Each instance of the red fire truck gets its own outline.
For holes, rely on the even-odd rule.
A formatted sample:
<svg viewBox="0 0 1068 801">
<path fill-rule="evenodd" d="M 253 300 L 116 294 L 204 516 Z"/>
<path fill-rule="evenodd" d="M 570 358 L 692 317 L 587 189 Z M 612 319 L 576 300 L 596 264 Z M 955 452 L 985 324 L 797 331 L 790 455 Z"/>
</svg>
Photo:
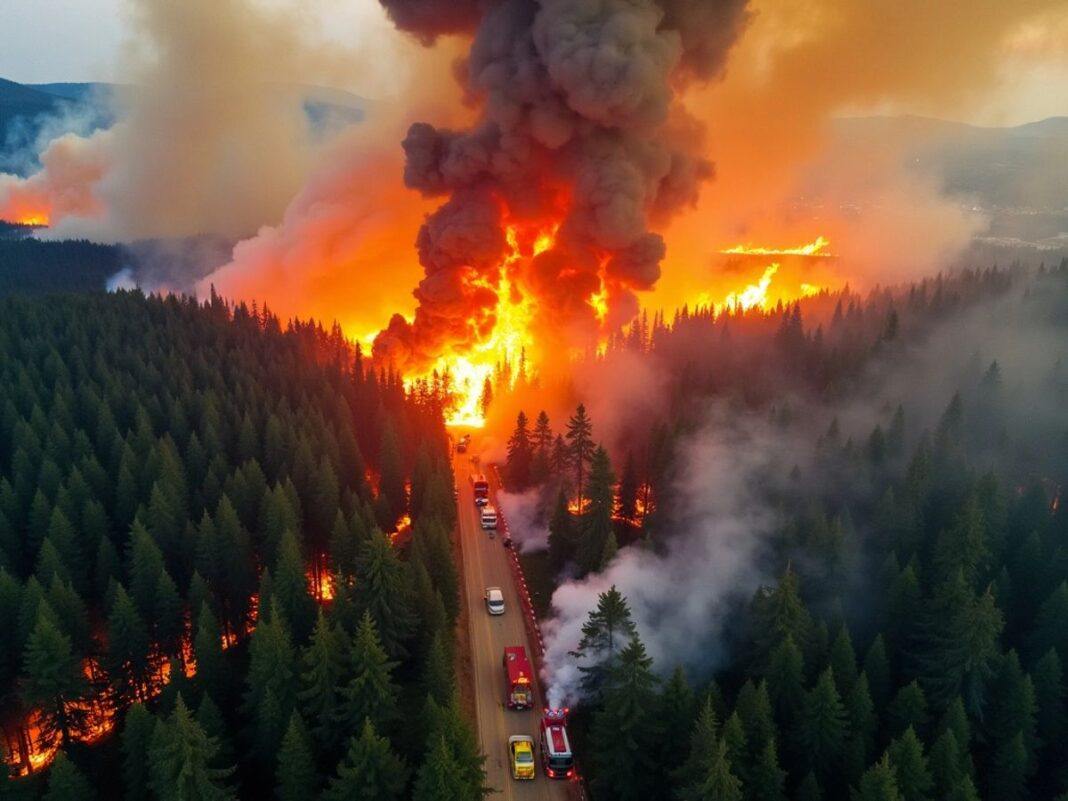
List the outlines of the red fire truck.
<svg viewBox="0 0 1068 801">
<path fill-rule="evenodd" d="M 574 774 L 574 761 L 566 726 L 568 709 L 545 709 L 541 725 L 541 750 L 543 766 L 547 777 L 557 779 L 570 779 Z"/>
<path fill-rule="evenodd" d="M 483 474 L 472 475 L 473 493 L 476 506 L 483 506 L 489 503 L 489 484 L 486 478 Z"/>
<path fill-rule="evenodd" d="M 523 646 L 509 646 L 504 649 L 503 663 L 505 668 L 507 685 L 506 704 L 509 709 L 530 709 L 533 704 L 533 672 Z"/>
</svg>

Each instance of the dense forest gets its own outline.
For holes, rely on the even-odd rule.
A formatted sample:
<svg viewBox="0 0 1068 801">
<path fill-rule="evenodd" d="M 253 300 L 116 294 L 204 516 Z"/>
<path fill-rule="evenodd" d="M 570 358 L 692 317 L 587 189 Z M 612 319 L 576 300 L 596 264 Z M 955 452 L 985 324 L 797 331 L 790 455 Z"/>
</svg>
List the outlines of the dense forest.
<svg viewBox="0 0 1068 801">
<path fill-rule="evenodd" d="M 692 628 L 681 635 L 705 645 L 704 661 L 677 668 L 668 657 L 655 665 L 643 641 L 663 633 L 641 627 L 632 602 L 645 603 L 646 586 L 631 600 L 618 587 L 602 590 L 574 645 L 582 680 L 573 726 L 584 773 L 596 799 L 948 801 L 1068 798 L 1065 667 L 1068 661 L 1068 514 L 1060 494 L 1068 475 L 1068 376 L 1059 358 L 1068 336 L 1068 267 L 980 271 L 873 294 L 864 300 L 844 291 L 771 311 L 716 315 L 710 310 L 683 310 L 672 320 L 641 320 L 586 367 L 591 371 L 623 351 L 667 376 L 661 414 L 626 420 L 624 437 L 598 444 L 598 420 L 582 406 L 556 429 L 547 414 L 520 414 L 509 440 L 505 479 L 511 490 L 539 493 L 541 521 L 549 529 L 547 554 L 525 554 L 528 566 L 546 558 L 555 584 L 619 574 L 620 556 L 640 548 L 649 558 L 627 561 L 627 568 L 668 564 L 697 521 L 686 519 L 686 472 L 693 470 L 693 442 L 740 419 L 758 427 L 783 448 L 752 469 L 743 457 L 735 465 L 775 524 L 747 534 L 761 543 L 747 567 L 765 577 L 754 590 L 739 582 L 727 608 L 707 612 L 708 633 Z M 982 351 L 999 337 L 1013 361 L 983 360 Z M 494 403 L 516 404 L 524 398 L 499 385 Z M 700 577 L 676 588 L 680 612 Z M 1014 337 L 1031 340 L 1032 352 L 1013 351 Z M 676 625 L 669 610 L 658 619 L 665 629 Z M 945 380 L 957 383 L 943 398 L 937 391 Z M 708 567 L 698 561 L 685 566 L 690 575 Z M 715 497 L 711 481 L 699 491 Z"/>
<path fill-rule="evenodd" d="M 120 271 L 124 265 L 125 259 L 122 249 L 115 245 L 98 244 L 80 240 L 42 241 L 27 235 L 27 228 L 0 222 L 0 296 L 76 292 L 104 292 L 108 278 Z"/>
<path fill-rule="evenodd" d="M 0 298 L 0 617 L 0 716 L 3 798 L 85 799 L 370 798 L 480 798 L 484 774 L 474 733 L 460 710 L 454 675 L 454 626 L 460 602 L 451 536 L 455 513 L 447 439 L 437 401 L 407 395 L 398 376 L 371 369 L 337 329 L 281 321 L 256 307 L 122 293 Z"/>
</svg>

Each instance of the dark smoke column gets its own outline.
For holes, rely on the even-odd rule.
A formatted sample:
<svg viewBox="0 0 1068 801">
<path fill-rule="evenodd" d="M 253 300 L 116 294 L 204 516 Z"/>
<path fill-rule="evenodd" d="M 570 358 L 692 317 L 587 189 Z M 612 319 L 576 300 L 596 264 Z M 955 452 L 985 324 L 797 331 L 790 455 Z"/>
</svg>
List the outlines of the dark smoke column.
<svg viewBox="0 0 1068 801">
<path fill-rule="evenodd" d="M 588 299 L 604 290 L 608 308 L 606 325 L 625 324 L 638 310 L 635 292 L 655 286 L 666 246 L 653 227 L 696 202 L 701 184 L 713 176 L 713 165 L 703 156 L 700 126 L 676 103 L 676 93 L 689 82 L 708 80 L 722 73 L 727 52 L 747 22 L 746 0 L 380 0 L 395 24 L 430 46 L 441 34 L 473 35 L 471 49 L 456 71 L 467 94 L 481 109 L 479 124 L 467 131 L 449 131 L 424 123 L 413 124 L 403 144 L 406 156 L 405 182 L 425 195 L 447 198 L 421 228 L 416 245 L 425 276 L 414 293 L 420 304 L 412 324 L 397 315 L 375 341 L 375 353 L 406 370 L 422 370 L 451 349 L 461 353 L 484 339 L 493 328 L 502 261 L 510 254 L 506 226 L 530 236 L 555 229 L 554 246 L 535 255 L 521 237 L 523 258 L 509 266 L 511 284 L 536 301 L 535 333 L 541 342 L 596 334 L 599 322 Z"/>
</svg>

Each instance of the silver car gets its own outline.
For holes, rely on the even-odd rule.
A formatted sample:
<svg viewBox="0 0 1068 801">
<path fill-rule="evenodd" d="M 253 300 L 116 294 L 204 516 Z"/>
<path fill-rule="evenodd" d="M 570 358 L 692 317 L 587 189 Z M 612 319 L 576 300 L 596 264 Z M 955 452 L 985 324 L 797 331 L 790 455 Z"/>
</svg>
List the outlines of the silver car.
<svg viewBox="0 0 1068 801">
<path fill-rule="evenodd" d="M 486 589 L 485 598 L 488 613 L 491 615 L 503 615 L 505 612 L 505 607 L 503 593 L 499 587 L 490 587 Z"/>
</svg>

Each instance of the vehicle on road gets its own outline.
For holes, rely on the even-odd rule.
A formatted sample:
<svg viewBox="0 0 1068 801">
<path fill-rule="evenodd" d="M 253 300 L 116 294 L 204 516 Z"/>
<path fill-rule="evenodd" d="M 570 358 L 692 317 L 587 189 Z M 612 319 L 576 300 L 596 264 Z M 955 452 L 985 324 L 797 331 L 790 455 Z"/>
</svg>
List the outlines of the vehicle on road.
<svg viewBox="0 0 1068 801">
<path fill-rule="evenodd" d="M 457 441 L 455 449 L 458 454 L 462 454 L 467 452 L 468 447 L 471 438 L 470 434 L 466 434 Z"/>
<path fill-rule="evenodd" d="M 482 508 L 480 514 L 480 522 L 483 530 L 495 531 L 498 523 L 498 518 L 496 510 L 493 506 L 487 505 Z"/>
<path fill-rule="evenodd" d="M 500 587 L 487 587 L 485 594 L 485 599 L 488 611 L 490 615 L 503 615 L 505 612 L 505 606 L 503 593 Z"/>
<path fill-rule="evenodd" d="M 509 646 L 504 649 L 503 663 L 506 673 L 507 687 L 506 704 L 509 709 L 530 709 L 533 704 L 533 672 L 523 646 Z"/>
<path fill-rule="evenodd" d="M 489 504 L 489 482 L 483 474 L 472 474 L 471 479 L 473 487 L 474 497 L 474 501 L 477 506 L 483 506 Z"/>
<path fill-rule="evenodd" d="M 548 778 L 561 779 L 570 779 L 574 774 L 574 760 L 566 727 L 568 709 L 546 709 L 541 724 L 541 747 L 543 768 Z"/>
<path fill-rule="evenodd" d="M 513 779 L 520 780 L 533 780 L 535 776 L 534 742 L 532 737 L 524 735 L 512 735 L 508 741 L 509 754 Z"/>
</svg>

